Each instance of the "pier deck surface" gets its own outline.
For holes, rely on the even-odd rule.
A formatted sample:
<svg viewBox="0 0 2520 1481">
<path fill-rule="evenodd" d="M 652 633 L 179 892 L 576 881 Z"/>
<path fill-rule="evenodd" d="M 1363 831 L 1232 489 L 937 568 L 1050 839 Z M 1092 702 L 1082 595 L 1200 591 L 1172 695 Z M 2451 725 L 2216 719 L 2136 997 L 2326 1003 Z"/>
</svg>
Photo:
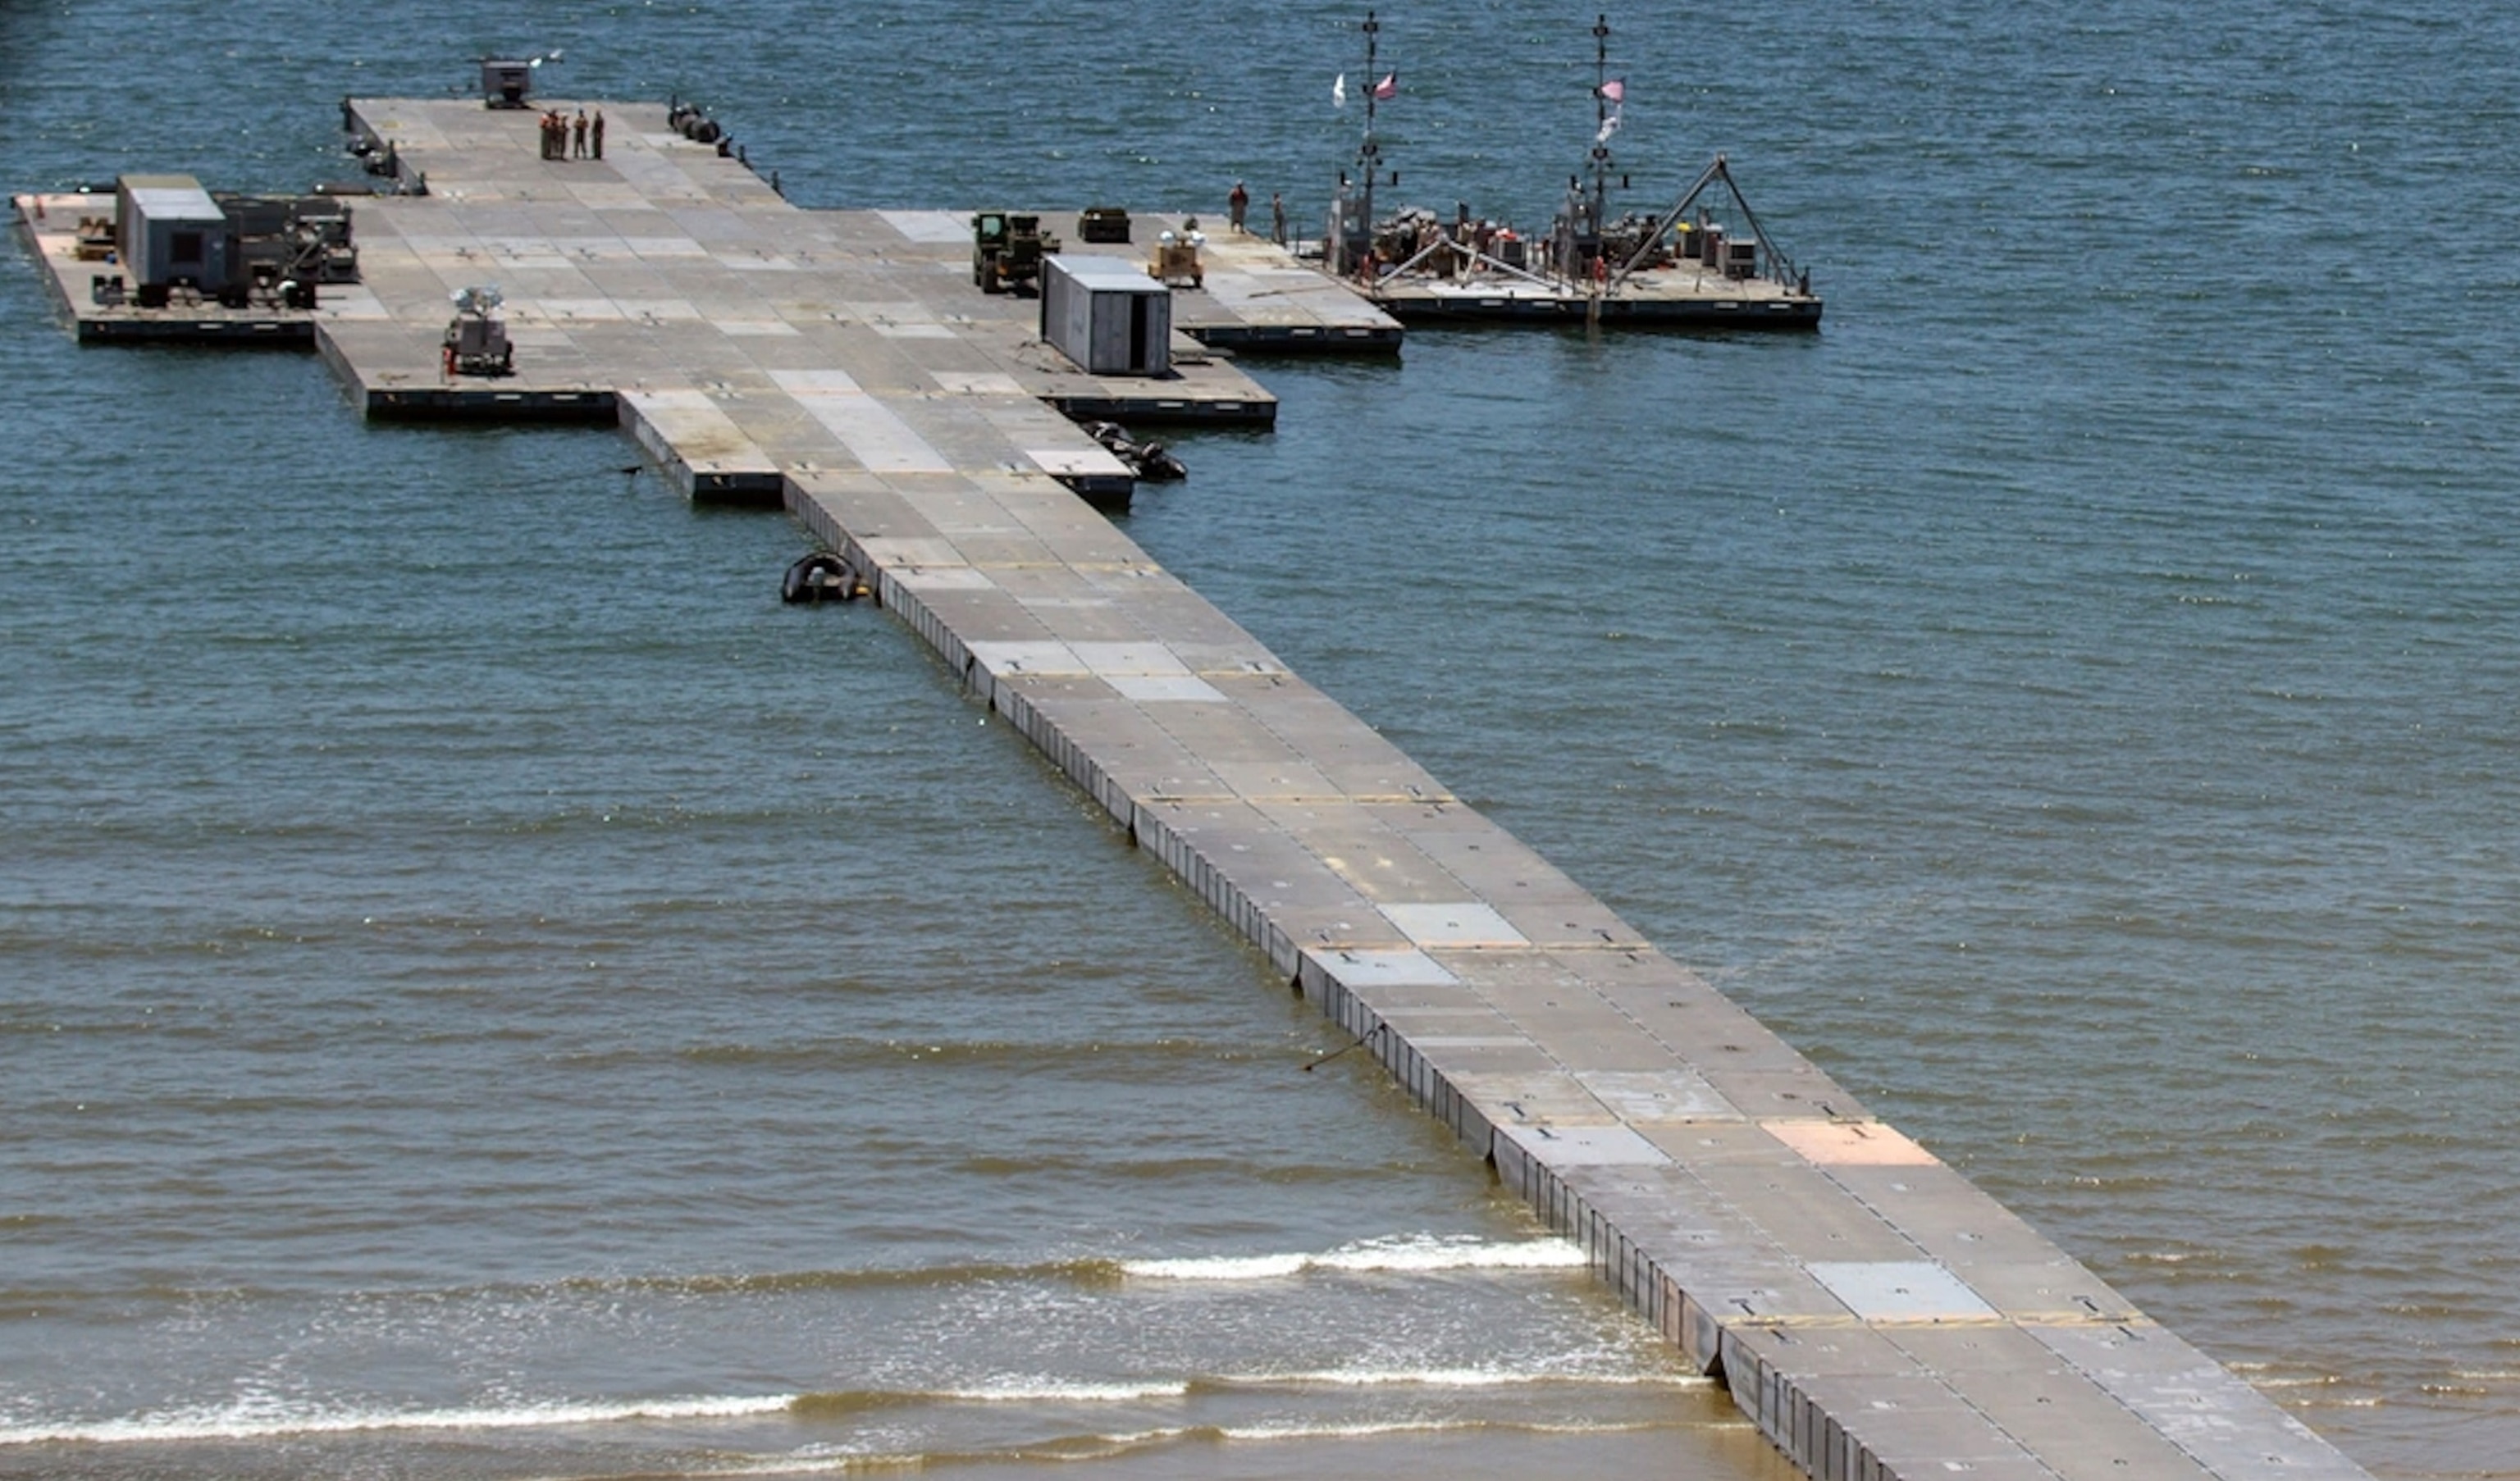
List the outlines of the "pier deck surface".
<svg viewBox="0 0 2520 1481">
<path fill-rule="evenodd" d="M 1130 213 L 1127 241 L 1086 241 L 1080 211 L 1037 211 L 1042 229 L 1058 240 L 1066 253 L 1149 261 L 1160 233 L 1197 231 L 1204 236 L 1202 283 L 1176 286 L 1172 310 L 1176 330 L 1204 345 L 1269 352 L 1388 354 L 1400 350 L 1402 325 L 1346 285 L 1332 279 L 1261 234 L 1234 231 L 1215 216 L 1189 210 Z M 968 212 L 886 212 L 935 252 L 940 266 L 958 270 L 968 265 L 970 232 Z"/>
<path fill-rule="evenodd" d="M 459 103 L 356 104 L 433 194 L 361 204 L 362 288 L 333 292 L 315 318 L 327 357 L 365 397 L 441 391 L 435 349 L 450 288 L 494 279 L 506 290 L 524 374 L 493 394 L 616 398 L 621 423 L 691 490 L 717 480 L 771 492 L 850 560 L 957 674 L 1368 1049 L 1689 1359 L 1722 1377 L 1762 1431 L 1815 1477 L 2344 1480 L 2364 1472 L 1860 1103 L 1810 1062 L 1276 657 L 1062 485 L 1104 456 L 1045 403 L 1083 379 L 1053 367 L 1006 304 L 974 290 L 941 214 L 797 212 L 735 163 L 664 132 L 659 111 L 611 104 L 606 162 L 541 161 L 531 117 Z"/>
</svg>

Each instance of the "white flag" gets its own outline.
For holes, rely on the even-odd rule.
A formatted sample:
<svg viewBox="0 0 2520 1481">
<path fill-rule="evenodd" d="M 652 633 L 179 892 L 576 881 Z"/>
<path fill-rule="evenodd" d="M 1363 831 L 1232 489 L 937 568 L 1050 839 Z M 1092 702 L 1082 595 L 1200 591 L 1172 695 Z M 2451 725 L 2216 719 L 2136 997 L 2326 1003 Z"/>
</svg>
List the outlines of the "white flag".
<svg viewBox="0 0 2520 1481">
<path fill-rule="evenodd" d="M 1346 101 L 1346 93 L 1344 73 L 1342 71 L 1334 80 L 1331 97 L 1335 108 L 1343 109 Z"/>
<path fill-rule="evenodd" d="M 1618 112 L 1612 112 L 1603 121 L 1597 136 L 1597 144 L 1606 145 L 1611 137 L 1620 126 L 1621 116 Z"/>
</svg>

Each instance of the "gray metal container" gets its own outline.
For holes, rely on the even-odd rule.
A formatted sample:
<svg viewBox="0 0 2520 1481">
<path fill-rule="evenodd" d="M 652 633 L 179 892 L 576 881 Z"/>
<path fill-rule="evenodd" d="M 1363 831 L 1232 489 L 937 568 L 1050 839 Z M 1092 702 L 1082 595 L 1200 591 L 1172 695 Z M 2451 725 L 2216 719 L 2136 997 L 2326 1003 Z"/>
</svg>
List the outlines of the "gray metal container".
<svg viewBox="0 0 2520 1481">
<path fill-rule="evenodd" d="M 186 175 L 124 175 L 117 179 L 117 242 L 125 264 L 137 286 L 149 288 L 187 283 L 214 294 L 230 286 L 231 228 L 223 210 L 194 177 Z"/>
<path fill-rule="evenodd" d="M 1042 337 L 1090 374 L 1156 376 L 1168 372 L 1172 291 L 1151 279 L 1141 265 L 1123 258 L 1055 255 L 1044 258 L 1041 285 Z"/>
</svg>

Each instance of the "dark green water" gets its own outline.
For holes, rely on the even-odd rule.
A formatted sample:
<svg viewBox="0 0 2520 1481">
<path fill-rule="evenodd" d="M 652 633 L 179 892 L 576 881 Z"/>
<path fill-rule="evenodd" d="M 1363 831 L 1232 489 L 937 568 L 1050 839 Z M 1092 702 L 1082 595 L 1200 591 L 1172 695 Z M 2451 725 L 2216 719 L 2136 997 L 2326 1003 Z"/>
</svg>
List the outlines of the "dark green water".
<svg viewBox="0 0 2520 1481">
<path fill-rule="evenodd" d="M 788 522 L 685 509 L 608 434 L 366 428 L 311 359 L 77 350 L 13 241 L 0 275 L 0 1473 L 511 1476 L 1088 1459 L 1113 1475 L 1762 1473 L 1764 1451 L 1368 1067 L 1297 1068 L 1340 1041 L 879 614 L 781 608 Z M 1640 207 L 1723 148 L 1831 304 L 1823 334 L 1799 340 L 1418 336 L 1403 367 L 1265 367 L 1284 409 L 1275 436 L 1182 436 L 1192 481 L 1142 498 L 1129 533 L 1334 695 L 2148 1308 L 2386 1475 L 2488 1474 L 2520 1447 L 2512 1092 L 2520 549 L 2512 540 L 2513 23 L 2374 6 L 2078 9 L 1614 15 Z M 1236 176 L 1315 217 L 1356 122 L 1328 108 L 1329 77 L 1361 68 L 1347 10 L 730 6 L 153 8 L 0 2 L 0 181 L 22 190 L 162 166 L 275 189 L 336 175 L 333 99 L 444 91 L 482 49 L 566 47 L 556 85 L 589 95 L 700 97 L 806 204 L 1217 204 Z M 1590 136 L 1588 11 L 1383 7 L 1402 196 L 1537 219 Z"/>
</svg>

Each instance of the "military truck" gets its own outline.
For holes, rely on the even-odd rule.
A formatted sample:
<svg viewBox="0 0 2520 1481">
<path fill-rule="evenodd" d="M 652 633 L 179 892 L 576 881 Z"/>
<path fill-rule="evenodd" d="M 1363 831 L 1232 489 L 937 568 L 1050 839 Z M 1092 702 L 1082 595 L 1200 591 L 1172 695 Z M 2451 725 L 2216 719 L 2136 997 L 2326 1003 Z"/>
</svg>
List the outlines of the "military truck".
<svg viewBox="0 0 2520 1481">
<path fill-rule="evenodd" d="M 973 238 L 972 267 L 974 284 L 989 293 L 1012 292 L 1028 287 L 1038 292 L 1042 256 L 1059 251 L 1059 240 L 1040 230 L 1038 215 L 991 211 L 972 216 Z"/>
</svg>

